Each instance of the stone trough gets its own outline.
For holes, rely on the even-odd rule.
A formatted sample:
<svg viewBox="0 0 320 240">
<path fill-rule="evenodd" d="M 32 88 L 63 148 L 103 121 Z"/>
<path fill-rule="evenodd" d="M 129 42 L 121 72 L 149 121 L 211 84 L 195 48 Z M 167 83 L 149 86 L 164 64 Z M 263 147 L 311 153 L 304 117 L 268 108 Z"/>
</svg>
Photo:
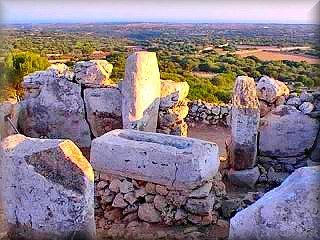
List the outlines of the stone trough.
<svg viewBox="0 0 320 240">
<path fill-rule="evenodd" d="M 95 169 L 99 169 L 107 173 L 161 184 L 173 189 L 191 189 L 201 185 L 204 182 L 212 178 L 217 174 L 219 166 L 218 147 L 216 144 L 190 138 L 185 138 L 160 134 L 150 133 L 133 130 L 114 130 L 92 141 L 91 156 L 91 163 Z"/>
</svg>

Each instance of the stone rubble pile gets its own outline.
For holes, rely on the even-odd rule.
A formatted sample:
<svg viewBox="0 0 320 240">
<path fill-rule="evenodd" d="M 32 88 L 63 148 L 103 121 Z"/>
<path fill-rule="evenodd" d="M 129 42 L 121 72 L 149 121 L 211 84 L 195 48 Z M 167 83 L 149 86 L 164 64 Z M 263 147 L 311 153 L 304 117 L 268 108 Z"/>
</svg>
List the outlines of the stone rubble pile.
<svg viewBox="0 0 320 240">
<path fill-rule="evenodd" d="M 162 133 L 174 135 L 187 136 L 187 131 L 188 127 L 184 119 L 187 116 L 189 109 L 186 98 L 189 92 L 189 85 L 185 82 L 176 82 L 169 80 L 161 80 L 161 89 L 160 106 L 158 118 L 158 123 L 157 132 Z"/>
<path fill-rule="evenodd" d="M 140 221 L 148 223 L 169 225 L 186 224 L 204 225 L 215 224 L 220 216 L 218 211 L 221 207 L 221 200 L 225 194 L 225 187 L 222 181 L 217 177 L 207 182 L 200 187 L 192 190 L 169 190 L 166 186 L 130 178 L 116 177 L 101 172 L 96 174 L 97 178 L 95 183 L 96 189 L 95 197 L 96 203 L 95 210 L 97 227 L 107 229 L 109 229 L 113 224 L 118 223 L 130 224 L 131 222 Z"/>
<path fill-rule="evenodd" d="M 186 120 L 188 123 L 202 123 L 212 125 L 217 125 L 230 126 L 230 121 L 231 116 L 230 116 L 232 105 L 230 104 L 221 104 L 217 105 L 215 104 L 209 103 L 199 100 L 193 100 L 195 101 L 190 101 L 188 104 L 189 108 L 189 112 L 187 117 Z"/>
</svg>

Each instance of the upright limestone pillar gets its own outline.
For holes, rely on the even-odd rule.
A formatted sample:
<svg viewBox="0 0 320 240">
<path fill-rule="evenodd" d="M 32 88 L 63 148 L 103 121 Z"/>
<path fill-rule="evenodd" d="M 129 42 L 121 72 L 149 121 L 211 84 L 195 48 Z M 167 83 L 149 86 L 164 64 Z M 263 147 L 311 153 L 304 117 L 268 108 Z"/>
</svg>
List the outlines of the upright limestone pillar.
<svg viewBox="0 0 320 240">
<path fill-rule="evenodd" d="M 254 79 L 244 76 L 239 76 L 236 80 L 233 96 L 232 103 L 233 101 L 232 112 L 230 157 L 232 169 L 241 170 L 254 167 L 256 161 L 257 149 L 257 143 L 258 129 L 260 117 L 259 103 L 256 92 L 256 87 Z"/>
<path fill-rule="evenodd" d="M 0 146 L 0 190 L 1 202 L 9 230 L 8 234 L 10 239 L 35 240 L 81 239 L 86 240 L 90 240 L 95 239 L 94 200 L 94 177 L 92 167 L 73 142 L 69 140 L 37 139 L 26 137 L 22 135 L 13 135 L 4 139 Z"/>
<path fill-rule="evenodd" d="M 142 51 L 134 53 L 128 57 L 125 69 L 125 76 L 123 81 L 121 84 L 121 90 L 123 98 L 122 101 L 122 110 L 123 128 L 128 129 L 134 129 L 143 131 L 156 132 L 160 99 L 160 76 L 157 59 L 155 53 Z"/>
</svg>

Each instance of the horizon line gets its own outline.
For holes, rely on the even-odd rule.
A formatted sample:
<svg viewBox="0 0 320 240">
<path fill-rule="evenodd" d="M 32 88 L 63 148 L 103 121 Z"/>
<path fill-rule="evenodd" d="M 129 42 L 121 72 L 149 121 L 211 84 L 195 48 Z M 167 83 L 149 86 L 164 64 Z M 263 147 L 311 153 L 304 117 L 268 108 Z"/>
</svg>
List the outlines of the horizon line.
<svg viewBox="0 0 320 240">
<path fill-rule="evenodd" d="M 261 24 L 284 25 L 320 25 L 320 23 L 293 22 L 280 22 L 269 20 L 271 21 L 261 21 L 247 20 L 239 21 L 227 20 L 223 21 L 207 20 L 171 20 L 167 21 L 159 20 L 145 20 L 147 21 L 141 20 L 99 20 L 89 21 L 81 20 L 59 20 L 55 21 L 47 20 L 39 20 L 29 21 L 13 21 L 7 22 L 3 21 L 0 25 L 23 25 L 32 24 L 37 25 L 37 24 L 41 25 L 50 24 L 105 24 L 128 23 L 148 23 L 171 24 Z"/>
</svg>

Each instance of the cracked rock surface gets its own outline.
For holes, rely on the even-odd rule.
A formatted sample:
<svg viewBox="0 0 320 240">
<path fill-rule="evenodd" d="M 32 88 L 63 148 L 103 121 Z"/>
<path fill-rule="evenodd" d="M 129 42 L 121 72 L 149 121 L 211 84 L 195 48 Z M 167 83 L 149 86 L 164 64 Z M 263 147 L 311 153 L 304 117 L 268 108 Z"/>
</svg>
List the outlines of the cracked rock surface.
<svg viewBox="0 0 320 240">
<path fill-rule="evenodd" d="M 11 135 L 2 142 L 0 152 L 2 160 L 0 169 L 2 178 L 1 185 L 1 196 L 3 203 L 3 207 L 6 218 L 9 225 L 9 236 L 14 237 L 19 235 L 25 237 L 22 239 L 61 239 L 65 237 L 77 236 L 81 236 L 85 239 L 92 239 L 95 234 L 93 191 L 94 189 L 94 181 L 93 170 L 78 148 L 70 140 L 46 140 L 29 138 L 22 135 Z"/>
<path fill-rule="evenodd" d="M 235 215 L 230 222 L 230 231 L 229 240 L 255 239 L 261 239 L 261 235 L 266 240 L 270 240 L 313 239 L 318 239 L 320 234 L 319 224 L 320 225 L 319 205 L 320 191 L 320 166 L 315 167 L 304 167 L 297 170 L 292 174 L 278 187 L 268 192 L 261 198 L 253 204 Z"/>
<path fill-rule="evenodd" d="M 206 181 L 212 178 L 217 174 L 220 163 L 218 157 L 218 148 L 216 144 L 195 139 L 161 134 L 149 133 L 133 130 L 113 130 L 100 137 L 93 140 L 91 151 L 91 162 L 94 168 L 110 174 L 133 178 L 140 180 L 154 182 L 166 186 L 171 189 L 192 189 L 201 185 Z"/>
</svg>

